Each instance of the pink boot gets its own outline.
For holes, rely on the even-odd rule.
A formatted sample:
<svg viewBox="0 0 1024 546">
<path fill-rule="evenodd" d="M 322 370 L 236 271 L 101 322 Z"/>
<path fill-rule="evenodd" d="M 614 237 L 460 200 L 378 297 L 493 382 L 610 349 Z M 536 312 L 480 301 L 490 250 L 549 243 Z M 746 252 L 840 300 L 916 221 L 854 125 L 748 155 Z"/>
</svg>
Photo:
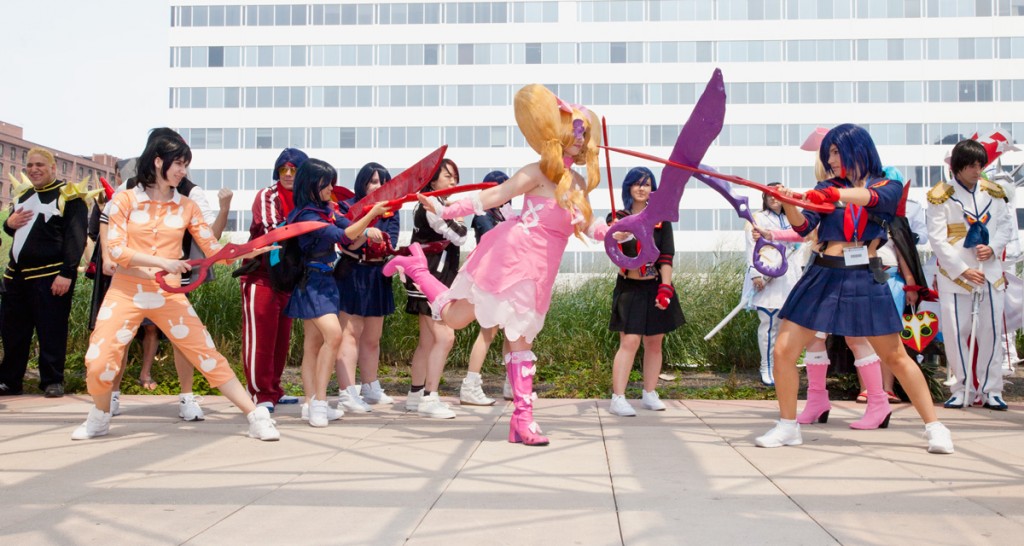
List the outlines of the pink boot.
<svg viewBox="0 0 1024 546">
<path fill-rule="evenodd" d="M 854 364 L 860 378 L 867 391 L 867 406 L 864 416 L 859 420 L 850 424 L 850 428 L 861 430 L 869 430 L 879 428 L 887 428 L 891 414 L 891 410 L 887 395 L 882 387 L 882 377 L 880 367 L 880 361 L 876 354 L 856 360 Z"/>
<path fill-rule="evenodd" d="M 541 435 L 540 427 L 533 420 L 532 405 L 537 396 L 533 391 L 533 377 L 536 373 L 535 356 L 531 351 L 513 351 L 506 356 L 506 367 L 507 375 L 514 397 L 514 411 L 510 422 L 509 443 L 522 443 L 532 446 L 542 446 L 550 444 L 548 438 Z"/>
<path fill-rule="evenodd" d="M 408 276 L 412 281 L 423 293 L 431 304 L 449 288 L 432 275 L 428 267 L 426 258 L 419 243 L 413 243 L 409 246 L 410 256 L 394 256 L 384 265 L 382 273 L 387 276 L 392 276 L 397 272 L 404 282 Z"/>
<path fill-rule="evenodd" d="M 823 424 L 827 422 L 831 407 L 826 386 L 826 379 L 829 362 L 827 352 L 807 352 L 805 361 L 808 380 L 807 401 L 803 410 L 797 418 L 798 424 L 809 424 L 816 421 Z"/>
</svg>

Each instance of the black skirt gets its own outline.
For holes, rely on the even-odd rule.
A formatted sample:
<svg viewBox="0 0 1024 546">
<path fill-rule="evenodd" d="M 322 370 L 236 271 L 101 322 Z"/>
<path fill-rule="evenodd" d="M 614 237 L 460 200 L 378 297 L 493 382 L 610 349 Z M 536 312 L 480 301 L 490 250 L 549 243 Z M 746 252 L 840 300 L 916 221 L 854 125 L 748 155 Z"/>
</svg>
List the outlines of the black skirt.
<svg viewBox="0 0 1024 546">
<path fill-rule="evenodd" d="M 460 256 L 459 247 L 450 246 L 440 253 L 426 253 L 426 260 L 431 274 L 446 286 L 451 287 L 458 273 Z M 428 300 L 414 283 L 408 278 L 405 284 L 408 296 L 406 307 L 407 314 L 432 316 Z"/>
<path fill-rule="evenodd" d="M 618 276 L 613 293 L 612 310 L 609 328 L 614 331 L 638 335 L 658 335 L 668 333 L 685 324 L 685 318 L 680 305 L 678 295 L 673 293 L 669 306 L 663 310 L 659 309 L 654 305 L 661 279 L 636 280 Z"/>
</svg>

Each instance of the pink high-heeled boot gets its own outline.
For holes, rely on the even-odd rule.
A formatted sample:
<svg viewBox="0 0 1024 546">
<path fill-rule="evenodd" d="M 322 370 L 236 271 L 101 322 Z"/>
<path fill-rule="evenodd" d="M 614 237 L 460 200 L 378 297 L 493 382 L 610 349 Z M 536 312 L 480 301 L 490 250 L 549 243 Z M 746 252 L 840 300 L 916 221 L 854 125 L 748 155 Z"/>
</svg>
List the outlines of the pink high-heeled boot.
<svg viewBox="0 0 1024 546">
<path fill-rule="evenodd" d="M 541 435 L 542 431 L 533 419 L 533 402 L 536 398 L 533 388 L 533 377 L 536 373 L 535 356 L 531 351 L 513 351 L 506 356 L 506 372 L 514 397 L 514 411 L 510 422 L 509 443 L 522 443 L 532 446 L 542 446 L 550 444 L 548 438 Z"/>
<path fill-rule="evenodd" d="M 850 428 L 861 430 L 869 430 L 879 428 L 887 428 L 891 414 L 891 409 L 886 392 L 882 389 L 882 377 L 880 367 L 880 359 L 874 354 L 855 361 L 855 366 L 862 383 L 867 391 L 867 407 L 864 415 L 861 419 L 850 424 Z"/>
<path fill-rule="evenodd" d="M 803 410 L 796 419 L 799 424 L 809 424 L 816 421 L 823 424 L 827 423 L 831 407 L 826 386 L 826 380 L 829 363 L 827 352 L 808 352 L 805 357 L 806 370 L 808 379 L 807 400 Z"/>
<path fill-rule="evenodd" d="M 383 266 L 382 273 L 387 276 L 392 276 L 397 272 L 404 282 L 407 276 L 423 293 L 428 302 L 432 303 L 449 289 L 443 283 L 432 275 L 427 264 L 426 258 L 419 243 L 413 243 L 408 247 L 410 254 L 406 256 L 394 256 Z"/>
</svg>

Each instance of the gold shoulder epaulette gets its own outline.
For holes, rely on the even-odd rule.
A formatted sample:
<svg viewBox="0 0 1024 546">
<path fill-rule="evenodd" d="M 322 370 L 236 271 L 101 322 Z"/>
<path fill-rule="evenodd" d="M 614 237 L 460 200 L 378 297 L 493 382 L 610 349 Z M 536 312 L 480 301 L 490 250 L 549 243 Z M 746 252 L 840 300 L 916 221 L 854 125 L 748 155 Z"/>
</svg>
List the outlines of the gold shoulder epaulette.
<svg viewBox="0 0 1024 546">
<path fill-rule="evenodd" d="M 954 194 L 954 186 L 944 182 L 939 182 L 928 191 L 927 196 L 928 201 L 933 204 L 943 204 Z"/>
<path fill-rule="evenodd" d="M 1006 194 L 1003 188 L 996 183 L 984 179 L 980 180 L 981 188 L 988 193 L 994 198 L 999 199 L 1006 199 Z"/>
</svg>

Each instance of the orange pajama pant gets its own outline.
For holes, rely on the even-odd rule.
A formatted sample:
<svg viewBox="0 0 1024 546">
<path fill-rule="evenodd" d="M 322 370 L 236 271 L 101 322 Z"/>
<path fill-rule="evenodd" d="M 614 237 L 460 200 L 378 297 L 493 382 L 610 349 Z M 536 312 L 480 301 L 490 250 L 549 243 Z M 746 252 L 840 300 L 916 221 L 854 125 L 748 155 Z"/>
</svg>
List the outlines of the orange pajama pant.
<svg viewBox="0 0 1024 546">
<path fill-rule="evenodd" d="M 160 328 L 171 342 L 207 379 L 212 387 L 218 387 L 236 377 L 228 362 L 216 349 L 209 333 L 184 294 L 174 294 L 163 291 L 155 281 L 116 274 L 99 310 L 85 359 L 88 392 L 94 396 L 109 396 L 113 387 L 112 382 L 118 372 L 124 355 L 143 319 L 148 318 Z"/>
</svg>

